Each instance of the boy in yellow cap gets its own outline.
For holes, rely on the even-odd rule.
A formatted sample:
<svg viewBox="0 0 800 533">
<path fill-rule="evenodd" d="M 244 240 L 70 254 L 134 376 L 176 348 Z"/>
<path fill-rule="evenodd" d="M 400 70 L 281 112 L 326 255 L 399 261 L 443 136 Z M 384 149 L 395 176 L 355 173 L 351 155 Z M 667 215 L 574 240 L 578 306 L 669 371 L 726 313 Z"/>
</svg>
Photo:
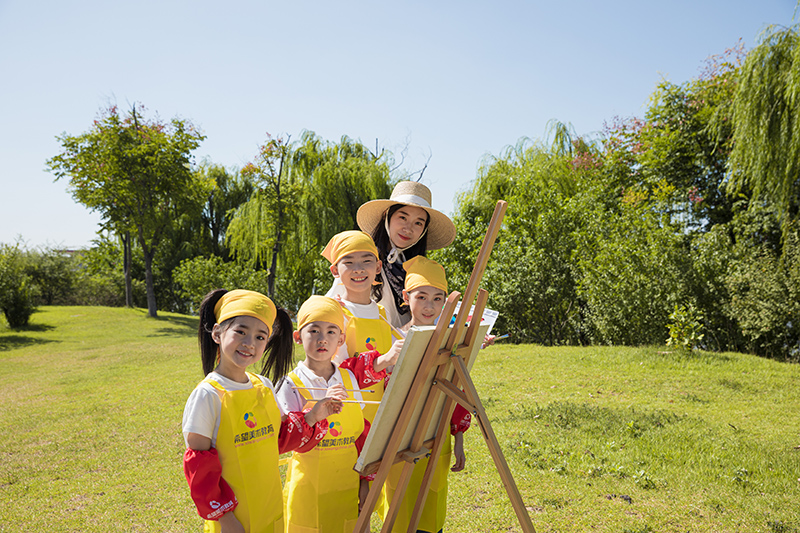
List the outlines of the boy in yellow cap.
<svg viewBox="0 0 800 533">
<path fill-rule="evenodd" d="M 321 254 L 331 263 L 330 270 L 334 277 L 340 280 L 344 288 L 341 298 L 341 309 L 344 314 L 345 342 L 333 359 L 338 365 L 348 358 L 353 358 L 364 352 L 381 353 L 381 360 L 370 360 L 364 368 L 368 380 L 364 387 L 374 391 L 368 399 L 380 402 L 384 391 L 383 375 L 375 375 L 372 371 L 382 371 L 386 366 L 395 362 L 402 348 L 402 338 L 393 341 L 392 326 L 387 322 L 384 308 L 372 300 L 371 296 L 376 277 L 381 267 L 377 249 L 371 237 L 365 232 L 354 230 L 340 233 L 333 236 Z M 365 407 L 364 416 L 371 424 L 374 419 L 378 404 L 370 404 Z"/>
<path fill-rule="evenodd" d="M 327 396 L 342 400 L 344 405 L 341 413 L 328 416 L 328 433 L 316 447 L 306 453 L 293 453 L 286 476 L 284 491 L 286 532 L 312 532 L 341 533 L 353 530 L 357 521 L 360 483 L 359 475 L 352 468 L 357 459 L 356 440 L 364 433 L 365 423 L 362 412 L 362 396 L 358 388 L 358 381 L 351 371 L 338 368 L 332 361 L 332 357 L 345 342 L 343 313 L 339 302 L 325 296 L 311 296 L 300 308 L 297 318 L 297 328 L 293 335 L 295 342 L 303 346 L 305 357 L 281 383 L 277 392 L 279 406 L 286 411 L 304 411 Z"/>
</svg>

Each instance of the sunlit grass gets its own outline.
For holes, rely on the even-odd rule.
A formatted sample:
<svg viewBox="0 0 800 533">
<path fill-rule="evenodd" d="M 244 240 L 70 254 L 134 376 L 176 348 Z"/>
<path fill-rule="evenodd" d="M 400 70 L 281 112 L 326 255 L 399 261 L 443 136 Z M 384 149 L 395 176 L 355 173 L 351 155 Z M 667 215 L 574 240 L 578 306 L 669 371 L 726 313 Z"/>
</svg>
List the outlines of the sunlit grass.
<svg viewBox="0 0 800 533">
<path fill-rule="evenodd" d="M 740 354 L 669 353 L 663 348 L 547 348 L 528 346 L 494 346 L 481 351 L 472 374 L 537 531 L 689 532 L 800 532 L 800 367 Z M 202 376 L 195 338 L 196 318 L 164 313 L 154 321 L 143 310 L 75 307 L 46 307 L 32 317 L 31 327 L 21 331 L 0 330 L 0 499 L 0 531 L 199 531 L 202 524 L 193 509 L 180 466 L 183 449 L 180 422 L 185 399 Z M 451 475 L 447 532 L 520 531 L 519 527 L 479 430 L 475 427 L 466 434 L 467 471 Z"/>
</svg>

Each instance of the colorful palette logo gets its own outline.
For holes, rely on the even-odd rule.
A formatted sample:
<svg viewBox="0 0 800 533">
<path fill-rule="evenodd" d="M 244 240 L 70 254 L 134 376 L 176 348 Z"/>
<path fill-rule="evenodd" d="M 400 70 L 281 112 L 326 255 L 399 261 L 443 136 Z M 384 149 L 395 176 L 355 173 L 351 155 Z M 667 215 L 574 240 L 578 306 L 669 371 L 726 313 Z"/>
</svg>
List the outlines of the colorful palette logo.
<svg viewBox="0 0 800 533">
<path fill-rule="evenodd" d="M 341 425 L 339 421 L 330 423 L 329 428 L 329 433 L 334 437 L 338 437 L 341 433 Z"/>
<path fill-rule="evenodd" d="M 249 412 L 244 414 L 244 418 L 245 424 L 246 424 L 248 428 L 254 428 L 257 426 L 257 422 L 253 414 L 254 413 Z"/>
<path fill-rule="evenodd" d="M 374 338 L 368 337 L 366 340 L 366 345 L 367 349 L 371 351 L 375 349 L 371 342 L 375 340 Z"/>
</svg>

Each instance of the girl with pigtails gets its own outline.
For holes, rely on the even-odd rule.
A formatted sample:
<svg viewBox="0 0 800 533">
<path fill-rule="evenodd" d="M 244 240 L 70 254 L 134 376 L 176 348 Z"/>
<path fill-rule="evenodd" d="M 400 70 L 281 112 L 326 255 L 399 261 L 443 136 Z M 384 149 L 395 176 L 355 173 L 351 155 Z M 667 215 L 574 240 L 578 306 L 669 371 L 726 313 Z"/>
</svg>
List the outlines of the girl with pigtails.
<svg viewBox="0 0 800 533">
<path fill-rule="evenodd" d="M 190 395 L 183 414 L 183 432 L 187 448 L 184 457 L 184 470 L 193 500 L 201 517 L 206 519 L 205 530 L 226 533 L 284 533 L 282 488 L 278 467 L 278 454 L 294 450 L 309 451 L 325 436 L 328 426 L 326 417 L 341 412 L 343 403 L 335 398 L 326 398 L 318 402 L 307 412 L 291 412 L 281 415 L 273 384 L 292 369 L 293 325 L 285 310 L 277 309 L 269 298 L 255 291 L 218 289 L 207 294 L 201 305 L 198 334 L 204 378 Z M 248 372 L 247 368 L 263 358 L 261 376 Z"/>
</svg>

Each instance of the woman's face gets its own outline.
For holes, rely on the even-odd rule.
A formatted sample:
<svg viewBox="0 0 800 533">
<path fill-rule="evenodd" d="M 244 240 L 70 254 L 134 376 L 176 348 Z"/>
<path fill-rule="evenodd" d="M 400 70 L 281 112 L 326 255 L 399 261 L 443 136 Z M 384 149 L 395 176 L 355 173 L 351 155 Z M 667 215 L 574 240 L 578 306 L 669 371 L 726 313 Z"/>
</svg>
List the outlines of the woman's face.
<svg viewBox="0 0 800 533">
<path fill-rule="evenodd" d="M 400 249 L 404 249 L 416 243 L 420 238 L 426 226 L 428 218 L 428 214 L 424 209 L 417 207 L 404 205 L 394 212 L 389 221 L 389 236 L 391 241 L 394 246 Z"/>
</svg>

